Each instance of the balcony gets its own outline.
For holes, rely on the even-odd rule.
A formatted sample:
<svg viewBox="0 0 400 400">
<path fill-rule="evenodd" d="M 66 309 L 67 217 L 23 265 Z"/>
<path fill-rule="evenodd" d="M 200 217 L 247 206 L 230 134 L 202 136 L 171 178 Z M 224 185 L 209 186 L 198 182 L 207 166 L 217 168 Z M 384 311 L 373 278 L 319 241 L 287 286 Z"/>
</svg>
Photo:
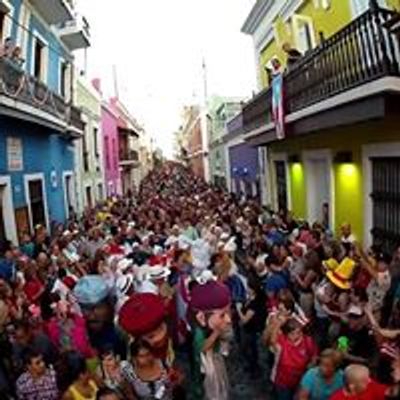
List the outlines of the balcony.
<svg viewBox="0 0 400 400">
<path fill-rule="evenodd" d="M 137 151 L 133 150 L 129 150 L 127 151 L 120 151 L 119 157 L 120 159 L 119 166 L 124 167 L 135 168 L 139 166 L 139 155 Z"/>
<path fill-rule="evenodd" d="M 379 8 L 374 8 L 369 10 L 302 58 L 284 74 L 285 113 L 287 126 L 294 125 L 296 121 L 314 114 L 325 112 L 352 104 L 360 103 L 368 98 L 374 98 L 378 96 L 395 92 L 400 83 L 400 72 L 400 58 L 398 28 L 393 27 L 399 20 L 399 15 L 395 12 Z M 243 118 L 244 132 L 249 133 L 253 136 L 274 130 L 272 115 L 272 93 L 271 88 L 266 88 L 244 105 L 242 112 Z M 340 119 L 347 119 L 348 123 L 360 121 L 352 120 L 357 115 L 351 115 L 353 111 L 347 110 L 345 115 L 339 115 Z M 322 119 L 318 123 L 303 125 L 302 129 L 312 130 L 322 126 Z M 329 122 L 332 127 L 339 123 L 337 115 L 336 120 L 331 118 Z M 369 115 L 363 115 L 359 108 L 357 117 L 367 119 Z"/>
<path fill-rule="evenodd" d="M 42 16 L 49 25 L 61 24 L 74 18 L 74 5 L 72 0 L 30 0 L 33 6 Z"/>
<path fill-rule="evenodd" d="M 60 25 L 59 30 L 59 34 L 61 39 L 69 49 L 72 51 L 89 47 L 91 43 L 90 38 L 90 27 L 87 21 L 83 16 L 77 16 L 72 20 L 67 21 Z"/>
<path fill-rule="evenodd" d="M 81 117 L 81 111 L 75 107 L 67 103 L 64 98 L 53 92 L 42 82 L 33 77 L 28 75 L 21 69 L 9 60 L 5 58 L 0 58 L 0 114 L 6 115 L 46 126 L 59 132 L 73 137 L 81 135 L 84 126 Z"/>
</svg>

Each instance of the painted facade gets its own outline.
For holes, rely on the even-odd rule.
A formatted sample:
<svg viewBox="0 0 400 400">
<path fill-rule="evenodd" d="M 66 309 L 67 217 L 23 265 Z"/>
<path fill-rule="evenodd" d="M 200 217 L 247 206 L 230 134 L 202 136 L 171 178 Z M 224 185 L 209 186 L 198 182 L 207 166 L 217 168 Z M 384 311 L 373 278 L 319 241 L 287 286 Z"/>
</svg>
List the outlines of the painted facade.
<svg viewBox="0 0 400 400">
<path fill-rule="evenodd" d="M 119 163 L 119 146 L 118 123 L 118 114 L 114 107 L 110 104 L 103 101 L 102 106 L 101 116 L 103 140 L 105 181 L 106 191 L 107 196 L 111 196 L 117 194 L 121 194 L 121 179 Z"/>
<path fill-rule="evenodd" d="M 230 170 L 231 184 L 231 191 L 239 195 L 244 195 L 247 197 L 260 197 L 259 179 L 260 175 L 258 159 L 258 149 L 249 145 L 248 143 L 243 142 L 236 144 L 234 143 L 229 145 L 228 150 L 228 158 Z"/>
<path fill-rule="evenodd" d="M 259 89 L 268 86 L 268 77 L 265 67 L 273 57 L 278 57 L 282 64 L 286 65 L 286 56 L 282 48 L 283 43 L 289 43 L 292 47 L 297 49 L 304 54 L 321 43 L 322 38 L 328 38 L 344 27 L 351 21 L 367 10 L 370 4 L 370 0 L 304 0 L 278 1 L 258 0 L 245 22 L 242 31 L 252 36 L 254 45 L 256 69 L 258 80 Z M 378 0 L 379 6 L 400 10 L 400 2 L 396 0 Z"/>
<path fill-rule="evenodd" d="M 60 24 L 75 18 L 75 11 L 68 6 L 61 15 L 54 11 L 54 2 L 44 9 L 37 9 L 31 2 L 20 0 L 8 0 L 3 8 L 1 38 L 11 37 L 15 46 L 21 47 L 23 61 L 20 66 L 11 62 L 6 58 L 1 58 L 0 77 L 2 84 L 0 92 L 0 169 L 0 199 L 1 203 L 0 228 L 0 237 L 16 242 L 22 233 L 32 231 L 36 225 L 41 224 L 51 228 L 54 223 L 63 223 L 68 217 L 70 206 L 74 206 L 73 201 L 75 188 L 73 184 L 75 147 L 74 141 L 82 132 L 82 123 L 79 110 L 72 103 L 73 59 L 72 49 L 67 46 L 59 33 Z"/>
<path fill-rule="evenodd" d="M 210 115 L 209 144 L 209 165 L 211 182 L 219 186 L 226 188 L 228 187 L 226 172 L 227 164 L 225 150 L 224 138 L 228 132 L 227 126 L 227 122 L 237 114 L 241 109 L 241 103 L 239 99 L 229 98 L 223 98 L 215 97 L 209 106 L 208 114 Z"/>
<path fill-rule="evenodd" d="M 104 178 L 103 143 L 101 125 L 101 96 L 96 90 L 91 83 L 82 77 L 78 80 L 76 88 L 76 102 L 82 111 L 82 118 L 85 124 L 84 134 L 76 143 L 77 150 L 76 157 L 77 197 L 77 211 L 82 212 L 87 206 L 93 206 L 95 202 L 103 200 L 105 195 Z"/>
<path fill-rule="evenodd" d="M 264 186 L 267 193 L 267 202 L 278 208 L 290 208 L 298 218 L 328 223 L 330 229 L 338 233 L 341 223 L 350 222 L 357 238 L 367 244 L 376 243 L 389 252 L 400 240 L 399 200 L 400 190 L 398 183 L 400 176 L 399 116 L 397 106 L 400 96 L 400 63 L 399 38 L 391 27 L 398 19 L 399 1 L 376 1 L 344 1 L 325 1 L 257 2 L 242 29 L 253 37 L 260 88 L 265 88 L 243 107 L 244 129 L 242 140 L 264 150 L 263 162 L 266 167 Z M 281 48 L 285 41 L 304 52 L 302 60 L 284 72 L 286 120 L 286 137 L 278 141 L 270 107 L 271 92 L 267 87 L 267 76 L 263 67 L 274 55 L 285 61 Z M 368 54 L 368 42 L 362 42 L 351 58 L 346 50 L 354 32 L 374 32 L 375 28 L 385 40 L 371 43 L 369 49 L 377 55 L 374 59 Z M 335 73 L 325 66 L 326 54 L 334 54 L 330 65 L 337 69 Z M 301 47 L 306 31 L 310 49 Z M 314 68 L 319 65 L 317 77 Z M 339 59 L 344 60 L 339 64 L 334 63 Z M 359 64 L 358 70 L 352 68 Z"/>
<path fill-rule="evenodd" d="M 123 194 L 126 194 L 134 192 L 138 189 L 141 177 L 140 172 L 141 163 L 139 151 L 139 139 L 142 134 L 143 129 L 121 101 L 117 98 L 112 98 L 110 102 L 118 115 L 118 140 L 119 164 L 121 180 L 121 189 Z"/>
</svg>

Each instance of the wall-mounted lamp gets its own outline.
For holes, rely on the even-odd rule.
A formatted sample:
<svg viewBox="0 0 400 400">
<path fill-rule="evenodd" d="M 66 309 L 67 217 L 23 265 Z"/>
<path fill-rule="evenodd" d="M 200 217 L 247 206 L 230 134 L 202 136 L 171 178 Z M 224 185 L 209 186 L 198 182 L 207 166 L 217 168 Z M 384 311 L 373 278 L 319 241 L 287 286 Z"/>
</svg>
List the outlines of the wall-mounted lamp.
<svg viewBox="0 0 400 400">
<path fill-rule="evenodd" d="M 296 154 L 291 154 L 293 155 L 289 155 L 288 160 L 288 162 L 293 164 L 298 163 L 302 162 L 301 161 L 300 155 Z"/>
<path fill-rule="evenodd" d="M 353 163 L 353 155 L 351 151 L 342 151 L 344 152 L 339 152 L 335 154 L 334 161 L 336 163 Z"/>
<path fill-rule="evenodd" d="M 248 175 L 248 168 L 244 167 L 242 170 L 242 175 L 244 176 Z"/>
</svg>

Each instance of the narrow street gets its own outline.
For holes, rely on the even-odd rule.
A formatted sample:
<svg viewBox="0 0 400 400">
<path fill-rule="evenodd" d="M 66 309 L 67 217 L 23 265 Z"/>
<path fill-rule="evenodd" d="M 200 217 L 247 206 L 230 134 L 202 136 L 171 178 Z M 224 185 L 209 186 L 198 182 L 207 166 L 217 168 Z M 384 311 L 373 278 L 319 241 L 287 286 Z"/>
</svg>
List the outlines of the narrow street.
<svg viewBox="0 0 400 400">
<path fill-rule="evenodd" d="M 400 400 L 400 0 L 134 0 L 0 0 L 0 400 Z"/>
</svg>

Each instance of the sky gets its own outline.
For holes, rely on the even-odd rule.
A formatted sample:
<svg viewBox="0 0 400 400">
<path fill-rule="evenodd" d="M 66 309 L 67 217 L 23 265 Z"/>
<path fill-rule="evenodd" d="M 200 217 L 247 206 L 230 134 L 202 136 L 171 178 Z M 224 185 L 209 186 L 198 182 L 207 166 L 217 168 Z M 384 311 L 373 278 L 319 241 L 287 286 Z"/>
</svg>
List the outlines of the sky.
<svg viewBox="0 0 400 400">
<path fill-rule="evenodd" d="M 78 9 L 88 20 L 91 27 L 92 46 L 87 50 L 87 76 L 91 78 L 100 77 L 102 81 L 102 89 L 106 96 L 115 95 L 114 74 L 116 78 L 119 97 L 154 139 L 156 146 L 160 147 L 166 156 L 171 157 L 173 153 L 173 133 L 180 127 L 182 107 L 200 99 L 203 93 L 203 75 L 202 60 L 205 60 L 207 71 L 208 95 L 216 94 L 222 96 L 249 97 L 255 89 L 255 72 L 254 55 L 251 37 L 239 32 L 255 0 L 78 0 Z M 79 66 L 83 66 L 82 52 L 77 58 Z"/>
</svg>

